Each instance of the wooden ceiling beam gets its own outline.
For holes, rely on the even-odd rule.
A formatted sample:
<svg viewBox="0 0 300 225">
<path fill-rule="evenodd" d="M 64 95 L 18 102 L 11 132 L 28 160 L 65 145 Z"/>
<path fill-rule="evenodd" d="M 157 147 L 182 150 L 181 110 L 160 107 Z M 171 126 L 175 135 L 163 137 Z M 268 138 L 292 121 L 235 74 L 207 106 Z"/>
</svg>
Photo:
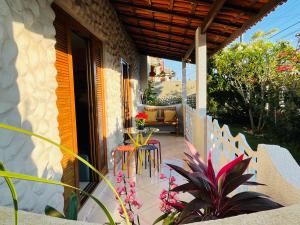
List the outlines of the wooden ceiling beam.
<svg viewBox="0 0 300 225">
<path fill-rule="evenodd" d="M 159 49 L 155 49 L 145 46 L 138 48 L 140 51 L 145 52 L 150 52 L 155 53 L 159 55 L 164 55 L 162 54 L 169 55 L 177 56 L 181 58 L 182 58 L 183 54 L 184 53 L 178 52 L 172 51 L 172 52 L 167 50 Z"/>
<path fill-rule="evenodd" d="M 140 36 L 132 35 L 133 40 L 136 41 L 145 41 L 151 43 L 158 44 L 166 46 L 170 45 L 170 47 L 180 48 L 183 49 L 187 49 L 189 45 L 178 43 L 170 42 L 167 40 L 162 41 L 162 40 L 155 39 L 146 37 L 147 36 Z"/>
<path fill-rule="evenodd" d="M 146 51 L 140 51 L 140 54 L 152 56 L 153 57 L 163 58 L 179 61 L 181 61 L 181 57 L 180 56 L 176 56 L 167 54 L 168 55 L 164 54 L 158 54 L 154 52 Z"/>
<path fill-rule="evenodd" d="M 157 37 L 152 37 L 150 38 L 154 40 L 169 41 L 169 40 L 168 38 L 164 38 L 156 36 Z M 149 36 L 145 36 L 143 35 L 139 32 L 132 32 L 131 35 L 134 36 L 145 37 L 149 38 Z M 189 45 L 179 41 L 172 40 L 173 43 L 180 44 L 184 45 L 189 46 Z"/>
<path fill-rule="evenodd" d="M 135 42 L 137 45 L 138 48 L 139 46 L 139 45 L 151 47 L 158 48 L 158 50 L 160 49 L 173 51 L 182 53 L 183 55 L 185 52 L 185 50 L 179 48 L 173 47 L 168 46 L 155 43 L 152 43 L 145 41 L 140 40 Z"/>
<path fill-rule="evenodd" d="M 123 12 L 119 12 L 121 13 L 118 13 L 119 17 L 123 19 L 129 18 L 130 19 L 135 19 L 141 21 L 150 22 L 163 25 L 176 27 L 184 29 L 193 29 L 194 32 L 196 30 L 198 26 L 187 26 L 175 23 L 167 22 L 156 19 L 152 19 L 146 18 L 139 16 L 134 16 Z M 213 21 L 214 24 L 222 26 L 226 29 L 227 28 L 231 29 L 229 28 L 239 29 L 242 27 L 232 24 L 219 21 Z M 200 23 L 199 24 L 200 26 Z"/>
<path fill-rule="evenodd" d="M 137 9 L 150 11 L 152 12 L 163 13 L 167 14 L 174 13 L 174 15 L 185 17 L 191 17 L 191 15 L 187 12 L 170 11 L 169 9 L 163 9 L 163 8 L 146 5 L 144 5 L 128 2 L 122 2 L 117 0 L 113 0 L 112 2 L 113 4 L 122 6 L 135 8 Z M 256 14 L 256 12 L 251 9 L 247 8 L 248 9 L 244 9 L 232 6 L 223 6 L 222 9 L 226 10 L 244 14 L 250 17 Z M 203 19 L 203 17 L 200 17 L 195 15 L 191 18 L 194 19 Z M 192 1 L 195 2 L 197 4 L 203 4 L 203 1 Z"/>
<path fill-rule="evenodd" d="M 210 9 L 201 26 L 201 34 L 206 33 L 207 30 L 213 21 L 216 16 L 219 12 L 223 6 L 225 4 L 226 0 L 215 0 Z"/>
<path fill-rule="evenodd" d="M 177 37 L 186 39 L 190 40 L 194 40 L 194 36 L 189 36 L 181 34 L 174 33 L 170 33 L 165 31 L 157 30 L 152 29 L 141 26 L 137 26 L 129 23 L 125 23 L 124 21 L 124 25 L 130 28 L 131 26 L 131 28 L 146 30 L 152 32 L 154 32 L 168 35 L 177 36 Z M 208 32 L 208 34 L 212 34 L 213 35 L 222 37 L 226 38 L 230 36 L 228 35 L 226 35 L 218 33 L 213 31 L 214 32 Z"/>
<path fill-rule="evenodd" d="M 187 29 L 187 30 L 195 32 L 195 29 L 190 28 L 189 26 L 185 26 L 173 23 L 167 22 L 162 21 L 158 20 L 147 19 L 138 17 L 139 18 L 135 18 L 137 19 L 141 22 L 149 22 L 159 25 L 163 25 L 172 27 L 177 28 L 183 29 Z M 120 14 L 120 17 L 125 19 L 126 18 L 134 18 L 134 16 L 128 17 L 130 16 L 123 16 L 123 14 Z M 125 23 L 131 23 L 127 21 L 126 21 Z"/>
<path fill-rule="evenodd" d="M 246 7 L 242 7 L 231 4 L 227 4 L 222 7 L 225 11 L 226 10 L 238 13 L 242 13 L 246 15 L 251 16 L 256 15 L 254 14 L 258 13 L 257 11 L 252 8 Z M 211 4 L 211 0 L 189 0 L 198 4 L 203 4 L 205 2 L 209 4 Z"/>
<path fill-rule="evenodd" d="M 167 42 L 169 41 L 168 38 L 157 37 L 153 37 L 145 36 L 139 32 L 132 32 L 131 35 L 132 36 L 135 38 L 135 37 L 140 38 L 147 38 L 147 40 L 153 39 L 151 40 L 155 41 L 155 40 Z M 184 43 L 179 41 L 172 40 L 172 43 L 177 44 L 184 45 L 187 50 L 191 44 L 189 44 Z M 209 40 L 206 42 L 212 45 L 215 45 L 216 47 L 220 45 L 220 43 L 218 42 L 216 42 Z M 194 41 L 190 42 L 192 43 Z"/>
</svg>

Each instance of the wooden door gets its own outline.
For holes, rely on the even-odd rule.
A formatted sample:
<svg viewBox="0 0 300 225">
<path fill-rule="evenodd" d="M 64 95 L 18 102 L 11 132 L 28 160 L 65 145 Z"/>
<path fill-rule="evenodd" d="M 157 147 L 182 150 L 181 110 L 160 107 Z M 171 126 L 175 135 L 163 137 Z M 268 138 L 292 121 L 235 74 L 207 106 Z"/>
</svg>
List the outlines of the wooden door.
<svg viewBox="0 0 300 225">
<path fill-rule="evenodd" d="M 57 105 L 59 113 L 58 117 L 59 129 L 61 144 L 70 148 L 78 155 L 78 140 L 80 140 L 80 136 L 77 136 L 76 125 L 76 110 L 75 97 L 78 90 L 74 90 L 74 81 L 72 53 L 72 34 L 76 33 L 84 38 L 88 44 L 88 70 L 87 77 L 88 82 L 89 116 L 89 124 L 93 124 L 89 128 L 91 148 L 90 146 L 91 158 L 90 163 L 103 174 L 107 174 L 107 159 L 106 136 L 105 104 L 104 85 L 104 79 L 102 69 L 102 43 L 88 31 L 57 6 L 53 5 L 56 16 L 54 24 L 56 31 L 56 63 L 58 88 L 56 92 L 57 98 Z M 64 153 L 62 161 L 63 171 L 62 181 L 73 186 L 79 187 L 79 179 L 78 162 L 73 158 Z M 96 173 L 91 173 L 92 179 L 90 184 L 84 191 L 92 192 L 100 180 Z M 65 199 L 65 206 L 71 190 L 65 189 L 64 195 Z M 80 196 L 82 201 L 85 201 L 84 196 Z M 73 53 L 73 58 L 75 58 L 75 53 Z"/>
<path fill-rule="evenodd" d="M 55 47 L 56 51 L 56 61 L 55 65 L 57 70 L 57 80 L 58 86 L 56 91 L 57 99 L 57 107 L 59 112 L 58 117 L 58 125 L 61 144 L 65 146 L 71 148 L 77 155 L 77 143 L 76 120 L 75 108 L 74 87 L 72 63 L 72 56 L 70 50 L 70 35 L 68 31 L 68 24 L 66 18 L 60 13 L 56 13 L 56 17 L 54 23 L 56 31 L 56 43 Z M 79 186 L 78 173 L 78 169 L 77 164 L 75 159 L 64 152 L 62 161 L 63 173 L 62 182 L 66 183 L 70 185 L 78 187 Z M 66 201 L 71 191 L 70 189 L 65 189 L 64 196 Z"/>
<path fill-rule="evenodd" d="M 99 138 L 99 145 L 96 157 L 97 157 L 98 161 L 97 162 L 98 168 L 102 173 L 106 174 L 108 170 L 107 163 L 107 156 L 106 133 L 106 127 L 105 98 L 105 87 L 104 89 L 105 81 L 102 66 L 103 59 L 102 48 L 102 43 L 93 37 L 92 43 L 93 55 L 94 69 L 95 79 L 95 86 L 97 102 L 96 103 L 97 111 L 96 115 L 98 123 L 98 129 L 97 134 Z"/>
</svg>

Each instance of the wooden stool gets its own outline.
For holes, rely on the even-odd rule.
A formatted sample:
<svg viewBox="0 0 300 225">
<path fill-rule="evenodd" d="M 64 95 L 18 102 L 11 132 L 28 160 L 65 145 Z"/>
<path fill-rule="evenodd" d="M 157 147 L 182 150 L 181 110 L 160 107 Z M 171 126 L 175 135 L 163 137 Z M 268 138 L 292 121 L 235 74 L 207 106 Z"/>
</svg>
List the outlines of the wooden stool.
<svg viewBox="0 0 300 225">
<path fill-rule="evenodd" d="M 129 178 L 130 172 L 130 159 L 132 154 L 136 155 L 135 154 L 135 147 L 132 145 L 121 145 L 123 146 L 118 146 L 114 151 L 114 177 L 116 174 L 117 156 L 117 154 L 119 151 L 122 155 L 122 171 L 124 168 L 124 164 L 127 157 L 127 175 Z M 135 164 L 136 162 L 136 156 L 135 158 Z"/>
<path fill-rule="evenodd" d="M 145 145 L 140 147 L 137 152 L 137 159 L 139 159 L 139 157 L 138 155 L 140 151 L 144 151 L 145 157 L 145 162 L 144 160 L 145 168 L 146 170 L 147 168 L 147 161 L 149 161 L 149 172 L 151 178 L 151 172 L 152 170 L 151 163 L 152 165 L 151 160 L 152 162 L 151 154 L 153 151 L 153 155 L 154 169 L 156 164 L 157 165 L 157 169 L 158 173 L 159 171 L 159 151 L 157 146 L 153 145 Z M 157 153 L 157 164 L 156 163 L 155 161 L 156 161 L 155 153 Z M 138 161 L 136 165 L 138 172 Z"/>
<path fill-rule="evenodd" d="M 161 150 L 161 144 L 159 140 L 155 139 L 151 139 L 149 140 L 148 140 L 147 144 L 152 145 L 158 145 L 158 149 L 160 157 L 160 165 L 162 163 Z"/>
</svg>

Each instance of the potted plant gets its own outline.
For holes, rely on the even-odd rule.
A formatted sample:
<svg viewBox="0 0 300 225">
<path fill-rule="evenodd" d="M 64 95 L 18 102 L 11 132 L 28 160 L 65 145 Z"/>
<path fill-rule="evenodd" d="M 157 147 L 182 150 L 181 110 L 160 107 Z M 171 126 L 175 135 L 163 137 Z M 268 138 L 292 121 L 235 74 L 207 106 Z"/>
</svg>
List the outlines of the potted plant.
<svg viewBox="0 0 300 225">
<path fill-rule="evenodd" d="M 145 125 L 146 120 L 148 119 L 148 115 L 144 112 L 139 112 L 135 117 L 136 125 L 138 130 L 143 130 Z"/>
<path fill-rule="evenodd" d="M 252 191 L 233 192 L 242 185 L 265 185 L 250 180 L 254 174 L 249 173 L 245 173 L 252 158 L 243 159 L 243 155 L 241 155 L 224 166 L 216 174 L 212 165 L 211 152 L 209 155 L 207 164 L 203 162 L 196 150 L 189 142 L 187 144 L 192 153 L 191 155 L 186 153 L 186 161 L 189 171 L 175 165 L 167 164 L 170 168 L 178 173 L 185 178 L 187 182 L 178 186 L 175 183 L 176 179 L 170 174 L 168 190 L 163 190 L 160 196 L 161 201 L 161 210 L 163 213 L 153 224 L 163 221 L 163 224 L 174 225 L 181 224 L 185 224 L 209 220 L 219 219 L 242 214 L 275 209 L 283 206 L 273 201 L 264 194 Z M 176 195 L 181 192 L 190 194 L 195 198 L 189 202 L 181 201 Z M 161 173 L 160 179 L 166 179 L 165 175 Z"/>
</svg>

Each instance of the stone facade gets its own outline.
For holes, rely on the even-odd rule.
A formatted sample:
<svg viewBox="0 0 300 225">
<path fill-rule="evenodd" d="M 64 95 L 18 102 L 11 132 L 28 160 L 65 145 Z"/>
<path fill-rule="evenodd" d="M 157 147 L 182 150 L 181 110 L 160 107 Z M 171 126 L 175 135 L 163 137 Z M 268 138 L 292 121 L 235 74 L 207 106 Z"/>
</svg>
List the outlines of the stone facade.
<svg viewBox="0 0 300 225">
<path fill-rule="evenodd" d="M 130 38 L 119 21 L 117 14 L 115 10 L 108 0 L 100 0 L 96 1 L 86 0 L 55 0 L 55 3 L 65 10 L 70 15 L 74 18 L 102 41 L 103 45 L 104 60 L 103 64 L 105 79 L 105 84 L 107 124 L 107 139 L 109 160 L 111 163 L 111 152 L 117 145 L 122 143 L 123 139 L 123 135 L 120 131 L 123 125 L 122 105 L 121 86 L 122 82 L 121 77 L 121 66 L 120 61 L 122 57 L 130 66 L 133 78 L 131 82 L 133 89 L 133 101 L 134 105 L 132 115 L 136 114 L 137 103 L 138 99 L 138 88 L 140 64 L 140 58 Z"/>
<path fill-rule="evenodd" d="M 24 128 L 45 136 L 59 142 L 59 135 L 57 118 L 58 114 L 55 91 L 57 86 L 55 64 L 55 30 L 53 24 L 55 15 L 51 7 L 52 0 L 1 0 L 0 5 L 0 122 L 9 124 Z M 105 84 L 106 98 L 107 130 L 108 157 L 110 157 L 112 149 L 122 142 L 123 136 L 120 130 L 123 124 L 121 86 L 121 67 L 120 62 L 121 58 L 129 63 L 133 77 L 132 83 L 133 89 L 133 116 L 136 112 L 136 107 L 139 76 L 139 56 L 132 42 L 119 21 L 116 12 L 108 0 L 91 1 L 87 0 L 58 0 L 54 2 L 61 7 L 103 42 Z M 4 162 L 6 168 L 12 171 L 25 173 L 42 177 L 49 179 L 60 180 L 62 175 L 62 168 L 60 163 L 62 155 L 58 149 L 36 139 L 0 129 L 0 161 Z M 39 212 L 43 212 L 46 204 L 50 204 L 59 210 L 63 210 L 63 188 L 61 187 L 21 181 L 15 181 L 21 209 Z M 7 186 L 1 177 L 0 182 L 0 205 L 11 205 L 11 200 Z"/>
<path fill-rule="evenodd" d="M 58 124 L 57 119 L 58 111 L 56 107 L 56 71 L 54 66 L 55 60 L 55 31 L 53 26 L 54 14 L 50 6 L 51 1 L 43 0 L 1 0 L 0 5 L 0 122 L 23 128 L 45 136 L 59 142 Z M 30 174 L 49 179 L 60 180 L 62 175 L 62 168 L 60 162 L 62 155 L 57 148 L 33 138 L 4 130 L 0 130 L 0 159 L 8 170 L 16 172 Z M 23 181 L 15 181 L 21 210 L 22 209 L 39 212 L 43 212 L 44 208 L 47 203 L 61 210 L 63 206 L 63 187 L 46 185 Z M 7 186 L 1 177 L 0 184 L 0 205 L 8 205 L 12 203 Z"/>
</svg>

